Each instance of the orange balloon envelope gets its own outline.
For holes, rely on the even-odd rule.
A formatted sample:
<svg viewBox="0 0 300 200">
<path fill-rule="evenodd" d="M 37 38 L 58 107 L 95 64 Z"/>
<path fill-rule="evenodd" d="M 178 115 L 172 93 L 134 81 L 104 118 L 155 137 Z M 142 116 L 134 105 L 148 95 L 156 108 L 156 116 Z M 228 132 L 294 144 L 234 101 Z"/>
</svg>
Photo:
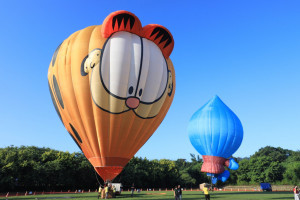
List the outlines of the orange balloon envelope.
<svg viewBox="0 0 300 200">
<path fill-rule="evenodd" d="M 170 32 L 164 26 L 153 24 L 142 27 L 141 23 L 135 15 L 126 11 L 117 11 L 109 15 L 104 21 L 102 25 L 91 26 L 74 33 L 60 44 L 54 54 L 48 70 L 48 80 L 52 101 L 59 116 L 65 127 L 91 164 L 104 181 L 112 180 L 121 172 L 123 168 L 135 154 L 151 136 L 163 120 L 173 100 L 175 88 L 175 74 L 173 64 L 169 58 L 174 46 L 174 41 Z"/>
</svg>

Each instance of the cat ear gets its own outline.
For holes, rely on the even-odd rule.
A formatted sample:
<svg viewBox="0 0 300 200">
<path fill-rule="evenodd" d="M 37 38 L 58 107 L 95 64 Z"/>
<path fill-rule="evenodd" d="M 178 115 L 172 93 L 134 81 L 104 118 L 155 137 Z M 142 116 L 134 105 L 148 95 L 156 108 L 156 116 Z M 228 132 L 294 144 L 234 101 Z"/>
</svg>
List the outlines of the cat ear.
<svg viewBox="0 0 300 200">
<path fill-rule="evenodd" d="M 174 47 L 174 42 L 172 34 L 170 33 L 168 29 L 160 25 L 154 24 L 150 24 L 143 27 L 143 37 L 152 41 L 160 48 L 163 54 L 166 59 L 169 58 L 170 54 L 171 54 Z"/>
<path fill-rule="evenodd" d="M 113 33 L 121 31 L 125 31 L 133 33 L 137 35 L 140 35 L 142 30 L 142 26 L 140 21 L 134 14 L 127 11 L 121 10 L 122 11 L 117 11 L 112 13 L 106 17 L 102 25 L 102 29 L 101 30 L 103 38 L 107 38 L 113 34 Z"/>
</svg>

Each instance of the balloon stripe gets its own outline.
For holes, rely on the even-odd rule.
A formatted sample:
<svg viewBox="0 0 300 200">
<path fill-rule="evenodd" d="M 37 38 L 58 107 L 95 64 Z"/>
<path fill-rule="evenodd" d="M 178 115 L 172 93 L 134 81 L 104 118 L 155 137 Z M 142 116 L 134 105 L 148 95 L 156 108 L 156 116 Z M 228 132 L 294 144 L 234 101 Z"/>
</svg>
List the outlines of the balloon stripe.
<svg viewBox="0 0 300 200">
<path fill-rule="evenodd" d="M 89 114 L 92 125 L 94 128 L 94 132 L 92 133 L 91 134 L 95 135 L 91 138 L 97 143 L 98 150 L 100 157 L 104 157 L 103 152 L 102 154 L 103 150 L 101 147 L 101 142 L 100 138 L 101 132 L 101 127 L 98 126 L 99 122 L 99 120 L 97 117 L 97 110 L 98 110 L 93 101 L 92 98 L 90 87 L 89 86 L 88 92 L 89 90 L 89 94 L 88 97 L 90 98 L 89 103 L 91 109 Z M 95 50 L 95 49 L 102 49 L 104 44 L 105 40 L 103 40 L 99 39 L 99 35 L 101 35 L 101 26 L 95 26 L 89 38 L 90 39 L 88 43 L 88 52 L 91 52 Z M 89 73 L 89 84 L 90 86 L 91 78 L 91 73 Z M 100 55 L 100 59 L 101 59 L 103 52 L 102 50 L 101 50 Z M 101 61 L 101 60 L 99 60 L 99 64 Z"/>
<path fill-rule="evenodd" d="M 77 141 L 69 131 L 68 132 L 69 134 L 78 147 L 82 152 L 82 149 L 78 142 Z"/>
<path fill-rule="evenodd" d="M 52 67 L 54 67 L 56 61 L 57 55 L 61 46 L 62 42 L 57 48 L 54 53 L 52 59 Z"/>
<path fill-rule="evenodd" d="M 90 39 L 92 33 L 96 26 L 90 26 L 78 32 L 78 33 L 74 39 L 70 50 L 71 58 L 70 60 L 71 64 L 71 69 L 70 76 L 71 74 L 72 87 L 74 91 L 74 99 L 76 107 L 77 112 L 76 116 L 77 120 L 82 128 L 81 132 L 79 132 L 82 137 L 85 137 L 84 141 L 88 142 L 90 147 L 92 151 L 92 156 L 100 156 L 98 143 L 94 137 L 95 129 L 93 115 L 89 114 L 93 112 L 91 107 L 92 101 L 90 97 L 91 96 L 88 76 L 81 76 L 81 61 L 85 58 L 89 51 L 89 46 L 88 46 Z"/>
<path fill-rule="evenodd" d="M 62 123 L 63 123 L 62 118 L 57 105 L 52 91 L 49 81 L 48 82 L 49 91 L 50 93 L 52 102 L 59 117 Z"/>
<path fill-rule="evenodd" d="M 223 148 L 219 155 L 219 156 L 223 156 L 223 157 L 227 158 L 228 150 L 230 149 L 230 145 L 232 145 L 230 139 L 230 135 L 231 137 L 232 133 L 230 129 L 230 125 L 231 121 L 229 120 L 230 114 L 229 116 L 227 111 L 223 111 L 225 112 L 225 116 L 224 117 L 227 122 L 227 127 L 226 131 L 228 132 L 225 132 L 226 138 L 227 139 L 223 140 Z"/>
<path fill-rule="evenodd" d="M 76 130 L 73 126 L 72 124 L 69 124 L 77 140 L 81 143 L 82 143 L 82 140 L 80 136 Z"/>
<path fill-rule="evenodd" d="M 67 109 L 70 117 L 68 122 L 66 123 L 71 123 L 76 130 L 80 134 L 81 138 L 84 142 L 82 145 L 82 149 L 84 153 L 89 155 L 93 155 L 93 150 L 91 147 L 90 142 L 87 138 L 84 127 L 81 120 L 75 93 L 73 79 L 72 75 L 72 71 L 76 71 L 72 68 L 77 65 L 75 64 L 77 63 L 72 62 L 73 53 L 72 52 L 73 46 L 76 41 L 76 39 L 78 35 L 81 31 L 77 31 L 76 33 L 72 34 L 69 38 L 68 44 L 67 44 L 65 53 L 63 54 L 65 59 L 64 60 L 60 65 L 64 66 L 64 71 L 61 67 L 59 71 L 58 71 L 61 78 L 63 77 L 63 80 L 60 82 L 64 84 L 63 90 L 64 88 L 64 92 L 61 92 L 66 96 L 64 99 L 68 100 L 68 109 Z M 80 73 L 80 70 L 78 70 L 77 73 Z M 71 128 L 70 133 L 72 130 Z"/>
<path fill-rule="evenodd" d="M 53 82 L 55 94 L 56 98 L 57 98 L 60 105 L 64 110 L 64 104 L 62 99 L 60 90 L 56 79 L 55 75 L 53 75 Z"/>
</svg>

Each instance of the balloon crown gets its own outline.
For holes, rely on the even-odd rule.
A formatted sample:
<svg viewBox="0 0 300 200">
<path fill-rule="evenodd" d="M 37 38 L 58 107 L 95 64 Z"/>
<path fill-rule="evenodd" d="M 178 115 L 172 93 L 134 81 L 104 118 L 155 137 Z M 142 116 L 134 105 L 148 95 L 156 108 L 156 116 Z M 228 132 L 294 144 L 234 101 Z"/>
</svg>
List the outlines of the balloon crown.
<svg viewBox="0 0 300 200">
<path fill-rule="evenodd" d="M 211 107 L 220 106 L 224 106 L 224 107 L 229 109 L 225 103 L 216 95 L 207 103 L 207 104 L 202 107 Z"/>
<path fill-rule="evenodd" d="M 109 16 L 107 16 L 103 23 L 102 34 L 103 37 L 106 38 L 110 37 L 114 32 L 124 31 L 132 33 L 152 41 L 160 48 L 163 54 L 166 59 L 170 56 L 174 47 L 174 42 L 173 37 L 169 30 L 161 25 L 155 24 L 150 24 L 143 27 L 139 19 L 132 13 L 127 11 L 122 10 L 111 13 Z"/>
</svg>

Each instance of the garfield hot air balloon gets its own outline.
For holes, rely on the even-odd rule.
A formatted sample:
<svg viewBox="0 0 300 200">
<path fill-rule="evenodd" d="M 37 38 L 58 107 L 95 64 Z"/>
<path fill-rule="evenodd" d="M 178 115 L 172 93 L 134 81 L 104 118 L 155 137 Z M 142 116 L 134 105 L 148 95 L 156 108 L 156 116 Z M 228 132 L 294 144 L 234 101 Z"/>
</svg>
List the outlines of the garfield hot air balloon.
<svg viewBox="0 0 300 200">
<path fill-rule="evenodd" d="M 202 155 L 203 163 L 201 171 L 207 173 L 207 175 L 212 177 L 212 182 L 216 183 L 218 179 L 224 182 L 229 178 L 229 171 L 224 168 L 225 165 L 230 169 L 234 170 L 238 169 L 238 165 L 233 158 L 230 158 L 235 151 L 240 147 L 243 137 L 243 130 L 242 125 L 239 119 L 221 100 L 218 96 L 215 96 L 207 103 L 192 115 L 188 126 L 188 130 L 190 141 L 196 150 Z"/>
<path fill-rule="evenodd" d="M 109 15 L 104 21 L 102 25 L 91 26 L 74 33 L 61 43 L 56 50 L 49 67 L 48 76 L 48 82 L 53 103 L 58 114 L 65 127 L 91 164 L 104 181 L 113 180 L 128 162 L 150 137 L 163 120 L 173 100 L 175 87 L 175 74 L 173 65 L 169 57 L 174 47 L 174 41 L 170 31 L 160 25 L 152 24 L 142 27 L 140 20 L 132 13 L 125 11 L 117 11 Z"/>
</svg>

